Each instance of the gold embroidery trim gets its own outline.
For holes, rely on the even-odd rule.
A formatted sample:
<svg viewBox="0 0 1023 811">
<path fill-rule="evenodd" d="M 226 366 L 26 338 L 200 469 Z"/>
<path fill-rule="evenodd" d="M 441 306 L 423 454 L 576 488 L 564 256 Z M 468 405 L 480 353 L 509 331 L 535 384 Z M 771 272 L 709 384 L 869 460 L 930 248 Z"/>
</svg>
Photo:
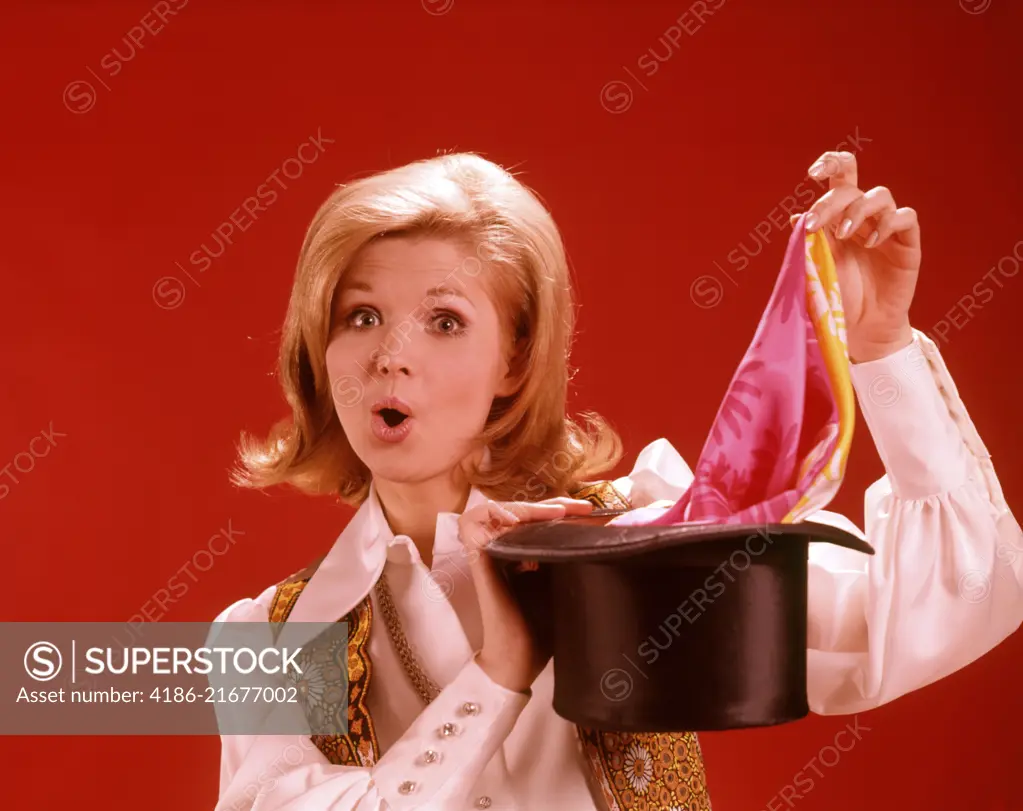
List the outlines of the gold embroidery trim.
<svg viewBox="0 0 1023 811">
<path fill-rule="evenodd" d="M 368 643 L 373 614 L 371 602 L 368 596 L 338 622 L 348 622 L 347 669 L 348 685 L 348 735 L 314 735 L 310 738 L 332 765 L 370 767 L 379 760 L 379 745 L 367 704 L 367 699 L 372 670 L 368 649 Z M 271 623 L 285 623 L 299 597 L 318 565 L 318 561 L 310 567 L 290 577 L 278 585 L 271 603 L 269 617 Z"/>
</svg>

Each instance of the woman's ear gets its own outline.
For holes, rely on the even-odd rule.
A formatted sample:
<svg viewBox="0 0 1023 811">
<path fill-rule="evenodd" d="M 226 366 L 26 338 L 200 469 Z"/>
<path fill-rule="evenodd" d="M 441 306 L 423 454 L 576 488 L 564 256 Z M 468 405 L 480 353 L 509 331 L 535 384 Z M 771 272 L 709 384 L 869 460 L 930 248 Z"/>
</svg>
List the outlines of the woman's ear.
<svg viewBox="0 0 1023 811">
<path fill-rule="evenodd" d="M 526 358 L 525 352 L 528 341 L 524 338 L 519 338 L 506 357 L 503 366 L 504 374 L 498 385 L 495 395 L 499 397 L 510 397 L 520 389 L 525 370 Z"/>
</svg>

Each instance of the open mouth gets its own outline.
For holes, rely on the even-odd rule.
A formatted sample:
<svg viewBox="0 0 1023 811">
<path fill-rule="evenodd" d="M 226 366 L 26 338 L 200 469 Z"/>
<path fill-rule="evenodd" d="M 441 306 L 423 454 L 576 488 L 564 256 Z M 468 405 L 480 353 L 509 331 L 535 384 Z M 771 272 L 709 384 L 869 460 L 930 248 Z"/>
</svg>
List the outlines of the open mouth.
<svg viewBox="0 0 1023 811">
<path fill-rule="evenodd" d="M 396 427 L 406 420 L 408 415 L 397 409 L 388 407 L 382 409 L 378 412 L 385 422 L 388 427 Z"/>
</svg>

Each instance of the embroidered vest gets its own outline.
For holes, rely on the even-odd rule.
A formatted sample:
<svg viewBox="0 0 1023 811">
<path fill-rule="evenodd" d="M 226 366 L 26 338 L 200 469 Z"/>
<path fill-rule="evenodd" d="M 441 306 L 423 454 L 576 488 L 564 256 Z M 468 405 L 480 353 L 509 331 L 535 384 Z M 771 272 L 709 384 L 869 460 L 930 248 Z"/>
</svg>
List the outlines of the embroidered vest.
<svg viewBox="0 0 1023 811">
<path fill-rule="evenodd" d="M 696 735 L 691 732 L 663 733 L 624 733 L 580 727 L 576 730 L 596 783 L 601 787 L 607 811 L 710 811 L 702 754 Z M 318 651 L 317 656 L 325 656 L 348 671 L 347 735 L 314 735 L 311 739 L 332 765 L 372 767 L 380 756 L 379 746 L 366 702 L 372 675 L 368 644 L 373 618 L 371 601 L 368 595 L 353 610 L 339 620 L 348 623 L 347 650 Z M 279 583 L 270 608 L 270 622 L 284 623 L 318 566 L 317 562 Z M 598 482 L 575 493 L 572 497 L 589 500 L 598 507 L 629 509 L 628 501 L 608 482 Z M 315 712 L 336 715 L 344 705 L 344 694 L 328 687 L 317 696 Z"/>
</svg>

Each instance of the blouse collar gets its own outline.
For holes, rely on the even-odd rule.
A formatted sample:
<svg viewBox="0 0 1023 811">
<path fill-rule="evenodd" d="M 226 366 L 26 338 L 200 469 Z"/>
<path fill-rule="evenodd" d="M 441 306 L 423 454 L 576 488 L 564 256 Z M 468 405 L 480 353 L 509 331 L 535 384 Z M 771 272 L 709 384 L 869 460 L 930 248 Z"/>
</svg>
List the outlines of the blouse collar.
<svg viewBox="0 0 1023 811">
<path fill-rule="evenodd" d="M 336 540 L 300 594 L 277 641 L 278 646 L 298 647 L 317 635 L 325 624 L 336 622 L 355 607 L 369 592 L 380 576 L 386 563 L 389 548 L 399 543 L 407 543 L 415 554 L 411 540 L 404 536 L 395 536 L 385 518 L 375 486 L 371 483 L 368 496 Z M 433 553 L 434 559 L 444 555 L 461 554 L 462 546 L 458 536 L 458 513 L 442 512 L 437 515 Z M 487 497 L 477 488 L 472 487 L 464 510 L 487 501 Z"/>
</svg>

